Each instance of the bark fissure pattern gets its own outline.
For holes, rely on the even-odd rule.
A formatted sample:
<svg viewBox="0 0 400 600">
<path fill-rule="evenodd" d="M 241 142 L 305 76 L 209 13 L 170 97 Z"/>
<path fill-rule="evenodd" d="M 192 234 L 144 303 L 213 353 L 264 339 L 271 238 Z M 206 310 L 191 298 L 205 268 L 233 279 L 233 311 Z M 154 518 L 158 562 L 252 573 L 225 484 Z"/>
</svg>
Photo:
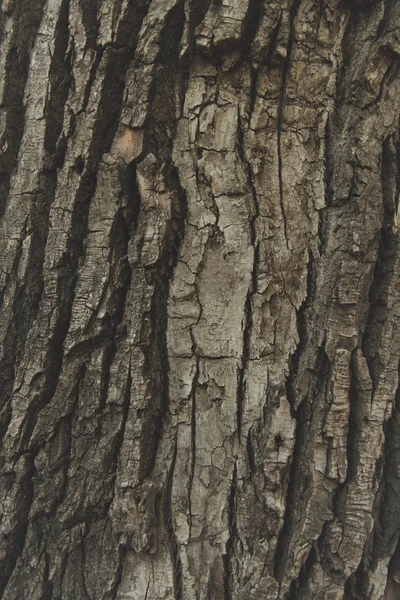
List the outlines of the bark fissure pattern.
<svg viewBox="0 0 400 600">
<path fill-rule="evenodd" d="M 400 185 L 400 4 L 395 0 L 36 0 L 3 0 L 0 11 L 0 501 L 0 598 L 7 600 L 357 600 L 393 600 L 400 595 L 400 442 L 399 358 L 400 354 L 400 266 L 398 208 Z"/>
</svg>

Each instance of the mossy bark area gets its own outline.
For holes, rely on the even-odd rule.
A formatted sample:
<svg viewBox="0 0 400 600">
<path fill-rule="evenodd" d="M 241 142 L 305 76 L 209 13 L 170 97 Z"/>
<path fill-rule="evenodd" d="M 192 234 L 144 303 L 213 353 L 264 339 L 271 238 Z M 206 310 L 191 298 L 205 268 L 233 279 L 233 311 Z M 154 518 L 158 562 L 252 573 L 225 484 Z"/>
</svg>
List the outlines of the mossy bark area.
<svg viewBox="0 0 400 600">
<path fill-rule="evenodd" d="M 400 3 L 396 1 L 302 0 L 2 0 L 0 20 L 0 434 L 0 597 L 4 600 L 390 600 L 400 598 L 400 391 L 400 262 L 398 208 L 400 181 Z"/>
</svg>

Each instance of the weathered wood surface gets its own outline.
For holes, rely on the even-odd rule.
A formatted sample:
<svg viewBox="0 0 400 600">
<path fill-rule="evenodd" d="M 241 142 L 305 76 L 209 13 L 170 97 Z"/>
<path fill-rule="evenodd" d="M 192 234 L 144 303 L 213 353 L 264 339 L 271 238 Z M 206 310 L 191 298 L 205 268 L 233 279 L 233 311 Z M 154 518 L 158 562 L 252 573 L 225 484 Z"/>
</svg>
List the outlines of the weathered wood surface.
<svg viewBox="0 0 400 600">
<path fill-rule="evenodd" d="M 0 301 L 1 484 L 0 489 L 0 597 L 6 600 L 340 600 L 400 599 L 400 395 L 398 391 L 400 347 L 400 257 L 397 219 L 400 178 L 400 1 L 384 0 L 2 0 L 0 23 Z"/>
</svg>

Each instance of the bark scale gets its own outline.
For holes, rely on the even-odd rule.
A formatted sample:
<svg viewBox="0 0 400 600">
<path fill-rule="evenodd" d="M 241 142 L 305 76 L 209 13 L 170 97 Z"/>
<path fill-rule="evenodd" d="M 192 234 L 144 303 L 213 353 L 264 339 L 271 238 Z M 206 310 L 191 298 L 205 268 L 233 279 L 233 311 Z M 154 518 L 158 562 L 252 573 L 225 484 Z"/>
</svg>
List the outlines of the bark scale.
<svg viewBox="0 0 400 600">
<path fill-rule="evenodd" d="M 400 4 L 396 1 L 270 0 L 2 0 L 0 22 L 0 293 L 0 427 L 1 437 L 0 597 L 6 600 L 276 600 L 386 600 L 400 598 L 400 392 L 400 256 L 397 218 L 400 177 Z"/>
</svg>

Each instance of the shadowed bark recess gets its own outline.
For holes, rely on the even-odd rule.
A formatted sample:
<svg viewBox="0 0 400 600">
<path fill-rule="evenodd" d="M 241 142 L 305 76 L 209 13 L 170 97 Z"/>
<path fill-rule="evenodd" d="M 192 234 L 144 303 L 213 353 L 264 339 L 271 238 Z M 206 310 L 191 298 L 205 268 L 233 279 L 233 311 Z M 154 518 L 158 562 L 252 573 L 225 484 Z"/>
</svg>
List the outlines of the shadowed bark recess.
<svg viewBox="0 0 400 600">
<path fill-rule="evenodd" d="M 0 12 L 0 598 L 6 600 L 392 600 L 400 598 L 400 258 L 398 210 L 400 187 L 400 2 L 390 0 L 2 0 Z"/>
</svg>

